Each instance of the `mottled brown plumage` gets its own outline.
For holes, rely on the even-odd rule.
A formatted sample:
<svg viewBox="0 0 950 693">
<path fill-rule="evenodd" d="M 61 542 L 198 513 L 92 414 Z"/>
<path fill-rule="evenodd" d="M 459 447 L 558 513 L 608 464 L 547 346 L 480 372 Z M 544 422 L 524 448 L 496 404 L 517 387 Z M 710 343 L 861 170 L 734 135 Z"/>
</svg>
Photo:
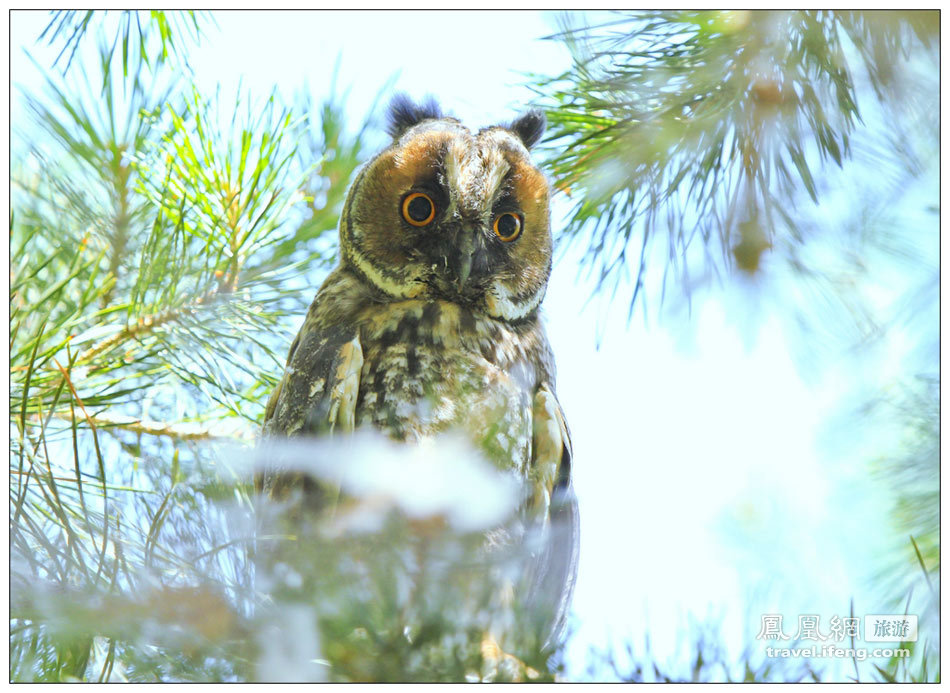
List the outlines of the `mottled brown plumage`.
<svg viewBox="0 0 950 693">
<path fill-rule="evenodd" d="M 461 430 L 500 468 L 517 474 L 529 484 L 524 513 L 539 525 L 552 528 L 534 564 L 534 598 L 547 601 L 554 612 L 554 633 L 563 625 L 576 571 L 577 551 L 577 512 L 571 485 L 571 446 L 563 414 L 556 398 L 553 358 L 538 315 L 551 269 L 552 248 L 546 179 L 530 161 L 528 149 L 540 136 L 544 119 L 534 111 L 510 124 L 471 132 L 454 119 L 442 117 L 435 104 L 419 105 L 398 98 L 391 108 L 393 143 L 363 168 L 351 187 L 340 222 L 341 262 L 321 286 L 289 354 L 286 373 L 267 406 L 264 435 L 313 435 L 370 426 L 400 441 L 415 441 L 451 430 Z M 276 476 L 269 484 L 288 483 Z"/>
</svg>

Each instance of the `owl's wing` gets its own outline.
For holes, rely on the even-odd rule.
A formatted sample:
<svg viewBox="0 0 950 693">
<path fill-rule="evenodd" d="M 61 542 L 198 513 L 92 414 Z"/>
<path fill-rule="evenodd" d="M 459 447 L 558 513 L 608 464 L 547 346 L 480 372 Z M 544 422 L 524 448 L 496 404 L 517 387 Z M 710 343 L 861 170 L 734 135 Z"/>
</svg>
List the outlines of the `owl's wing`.
<svg viewBox="0 0 950 693">
<path fill-rule="evenodd" d="M 355 421 L 355 408 L 363 359 L 362 348 L 356 327 L 322 330 L 307 330 L 305 326 L 298 335 L 291 348 L 283 378 L 269 400 L 265 414 L 264 435 L 315 435 L 339 430 L 352 431 Z"/>
<path fill-rule="evenodd" d="M 547 520 L 540 546 L 532 567 L 531 600 L 545 608 L 548 621 L 545 649 L 555 645 L 562 637 L 567 618 L 577 573 L 579 554 L 579 511 L 571 479 L 572 449 L 569 431 L 561 408 L 551 388 L 546 384 L 541 386 L 535 396 L 533 412 L 532 479 L 535 491 L 532 505 L 547 504 Z"/>
<path fill-rule="evenodd" d="M 354 427 L 356 402 L 358 397 L 363 356 L 358 330 L 354 328 L 308 329 L 306 322 L 291 347 L 284 375 L 267 404 L 263 432 L 264 436 L 312 436 L 341 431 L 352 431 Z M 256 485 L 259 491 L 274 492 L 278 487 L 291 486 L 299 481 L 306 490 L 313 483 L 298 475 L 281 474 L 277 470 L 257 476 Z"/>
</svg>

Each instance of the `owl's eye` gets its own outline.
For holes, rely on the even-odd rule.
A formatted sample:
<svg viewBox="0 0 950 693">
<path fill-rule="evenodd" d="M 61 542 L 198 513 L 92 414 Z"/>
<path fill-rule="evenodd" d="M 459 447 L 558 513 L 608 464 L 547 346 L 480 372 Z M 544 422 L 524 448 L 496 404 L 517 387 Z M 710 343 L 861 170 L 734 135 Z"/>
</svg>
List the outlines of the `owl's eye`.
<svg viewBox="0 0 950 693">
<path fill-rule="evenodd" d="M 517 239 L 521 234 L 523 223 L 521 217 L 513 213 L 504 213 L 495 218 L 493 229 L 497 237 L 504 242 L 511 242 Z"/>
<path fill-rule="evenodd" d="M 414 192 L 406 196 L 402 203 L 402 214 L 404 219 L 413 226 L 420 227 L 427 225 L 434 219 L 435 213 L 435 206 L 432 200 L 428 195 L 418 192 Z"/>
</svg>

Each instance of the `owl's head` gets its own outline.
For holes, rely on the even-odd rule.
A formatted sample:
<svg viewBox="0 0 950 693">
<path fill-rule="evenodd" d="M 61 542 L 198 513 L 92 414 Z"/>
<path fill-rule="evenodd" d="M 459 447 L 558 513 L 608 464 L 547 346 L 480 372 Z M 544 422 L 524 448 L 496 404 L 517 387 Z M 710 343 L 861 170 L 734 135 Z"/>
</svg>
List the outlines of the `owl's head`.
<svg viewBox="0 0 950 693">
<path fill-rule="evenodd" d="M 517 322 L 533 315 L 543 298 L 551 268 L 552 244 L 549 216 L 549 186 L 544 176 L 531 162 L 528 149 L 541 138 L 545 122 L 541 111 L 531 111 L 510 123 L 472 132 L 455 119 L 444 116 L 434 100 L 419 104 L 399 96 L 390 105 L 389 120 L 393 143 L 362 168 L 348 194 L 340 224 L 342 263 L 390 300 L 418 299 L 451 301 L 504 321 Z"/>
</svg>

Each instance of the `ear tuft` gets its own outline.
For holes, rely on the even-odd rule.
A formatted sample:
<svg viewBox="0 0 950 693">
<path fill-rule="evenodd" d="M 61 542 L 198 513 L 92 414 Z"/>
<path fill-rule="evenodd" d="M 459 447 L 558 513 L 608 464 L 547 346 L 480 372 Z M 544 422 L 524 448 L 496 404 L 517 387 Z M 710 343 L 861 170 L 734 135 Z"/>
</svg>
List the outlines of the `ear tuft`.
<svg viewBox="0 0 950 693">
<path fill-rule="evenodd" d="M 401 136 L 405 131 L 424 120 L 442 118 L 443 114 L 439 105 L 433 97 L 429 96 L 423 101 L 417 104 L 406 94 L 401 93 L 394 96 L 389 107 L 387 132 L 395 139 Z"/>
<path fill-rule="evenodd" d="M 543 112 L 539 109 L 533 109 L 517 117 L 507 128 L 521 139 L 525 147 L 529 149 L 540 140 L 545 130 L 546 124 L 546 119 Z"/>
</svg>

